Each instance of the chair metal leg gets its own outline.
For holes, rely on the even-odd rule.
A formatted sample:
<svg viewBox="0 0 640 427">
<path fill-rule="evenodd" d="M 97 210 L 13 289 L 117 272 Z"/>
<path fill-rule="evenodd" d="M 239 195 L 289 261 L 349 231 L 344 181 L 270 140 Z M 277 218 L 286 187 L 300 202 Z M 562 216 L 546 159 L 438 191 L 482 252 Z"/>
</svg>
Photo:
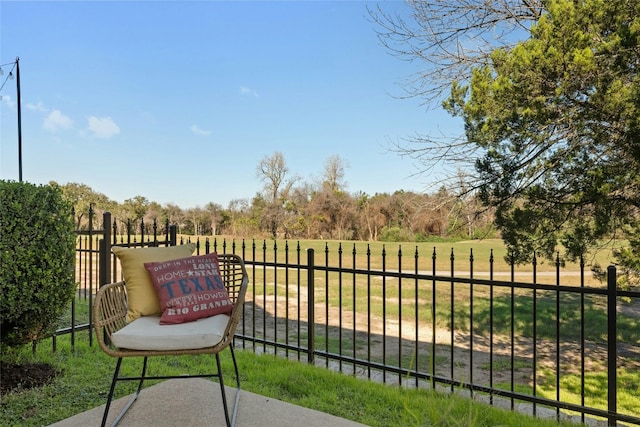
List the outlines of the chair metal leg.
<svg viewBox="0 0 640 427">
<path fill-rule="evenodd" d="M 234 348 L 234 344 L 232 342 L 229 347 L 231 354 L 235 372 L 236 378 L 237 388 L 240 389 L 240 377 L 238 367 L 235 356 Z"/>
<path fill-rule="evenodd" d="M 231 354 L 235 372 L 236 380 L 236 393 L 235 397 L 233 413 L 232 418 L 232 425 L 235 425 L 237 415 L 239 398 L 240 394 L 240 377 L 233 346 L 234 346 L 233 341 L 229 347 Z"/>
<path fill-rule="evenodd" d="M 143 366 L 141 375 L 136 394 L 136 396 L 139 394 L 142 388 L 146 373 L 147 367 L 147 363 L 148 359 L 145 355 L 143 362 Z"/>
<path fill-rule="evenodd" d="M 105 427 L 108 414 L 110 407 L 118 376 L 122 361 L 122 358 L 118 358 L 115 369 L 110 389 L 102 419 L 101 427 Z"/>
<path fill-rule="evenodd" d="M 175 376 L 153 376 L 147 378 L 149 379 L 189 378 L 196 377 L 218 377 L 225 416 L 226 425 L 229 427 L 235 426 L 237 416 L 240 391 L 240 379 L 238 366 L 234 351 L 233 344 L 229 345 L 231 353 L 236 379 L 236 389 L 234 402 L 231 417 L 228 405 L 219 353 L 215 354 L 217 369 L 217 374 L 207 374 Z M 122 358 L 118 358 L 113 377 L 102 420 L 101 427 L 105 427 L 113 397 L 117 381 L 139 380 L 138 386 L 136 391 L 132 397 L 111 425 L 113 427 L 117 426 L 127 412 L 137 399 L 142 389 L 146 375 L 148 358 L 144 356 L 142 370 L 140 377 L 120 377 L 120 373 Z"/>
<path fill-rule="evenodd" d="M 227 403 L 224 383 L 219 355 L 217 352 L 215 355 L 218 372 L 219 385 L 220 385 L 222 400 L 226 423 L 227 427 L 231 427 L 232 425 L 229 417 L 229 413 Z"/>
<path fill-rule="evenodd" d="M 147 357 L 144 357 L 142 370 L 137 389 L 135 393 L 111 425 L 111 427 L 117 426 L 126 413 L 137 399 L 141 391 L 146 374 L 147 364 Z M 108 398 L 103 417 L 101 426 L 105 427 L 107 418 L 115 387 L 117 381 L 120 380 L 119 375 L 122 359 L 123 358 L 118 358 Z"/>
<path fill-rule="evenodd" d="M 215 354 L 218 373 L 219 383 L 221 391 L 224 412 L 227 426 L 231 427 L 235 426 L 237 414 L 240 391 L 240 384 L 239 373 L 232 344 L 229 348 L 231 352 L 236 376 L 236 381 L 237 387 L 234 400 L 234 404 L 231 419 L 229 416 L 229 411 L 226 396 L 226 394 L 221 366 L 219 354 Z"/>
</svg>

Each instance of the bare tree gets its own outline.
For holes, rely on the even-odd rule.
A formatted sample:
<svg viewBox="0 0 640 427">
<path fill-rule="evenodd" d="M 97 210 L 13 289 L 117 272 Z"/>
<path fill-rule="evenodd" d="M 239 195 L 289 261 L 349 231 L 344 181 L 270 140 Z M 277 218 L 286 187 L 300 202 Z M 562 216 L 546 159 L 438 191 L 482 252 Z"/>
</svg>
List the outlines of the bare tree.
<svg viewBox="0 0 640 427">
<path fill-rule="evenodd" d="M 161 220 L 162 212 L 162 206 L 158 203 L 154 201 L 150 201 L 147 210 L 143 219 L 145 223 L 145 225 L 147 232 L 153 232 L 154 223 L 157 226 L 162 226 L 165 224 L 157 224 Z M 157 228 L 155 231 L 158 232 Z"/>
<path fill-rule="evenodd" d="M 357 203 L 361 225 L 360 228 L 360 236 L 366 240 L 377 241 L 379 237 L 380 230 L 386 225 L 386 218 L 382 211 L 382 204 L 384 199 L 388 197 L 387 195 L 377 195 L 370 197 L 365 194 L 360 194 Z"/>
<path fill-rule="evenodd" d="M 193 229 L 193 234 L 196 236 L 203 235 L 206 229 L 210 226 L 211 222 L 211 216 L 210 212 L 198 206 L 185 210 L 185 216 L 187 220 L 192 223 Z"/>
<path fill-rule="evenodd" d="M 470 81 L 472 69 L 490 64 L 492 52 L 499 48 L 510 50 L 518 41 L 529 37 L 531 24 L 537 21 L 544 11 L 544 1 L 537 0 L 407 0 L 406 5 L 410 14 L 387 10 L 386 3 L 369 10 L 369 14 L 375 25 L 379 41 L 393 55 L 400 59 L 418 64 L 420 70 L 406 77 L 401 82 L 406 97 L 422 98 L 424 107 L 431 108 L 440 107 L 449 93 L 453 83 L 463 84 Z M 470 144 L 465 135 L 450 135 L 433 133 L 408 136 L 398 141 L 390 141 L 390 151 L 412 159 L 420 166 L 416 175 L 428 175 L 434 185 L 445 185 L 458 191 L 459 176 L 464 176 L 469 192 L 474 190 L 480 185 L 474 166 L 475 160 L 485 152 L 474 144 Z"/>
<path fill-rule="evenodd" d="M 285 210 L 285 205 L 288 199 L 291 189 L 298 178 L 289 178 L 287 175 L 289 171 L 282 152 L 276 152 L 271 156 L 266 156 L 261 159 L 257 167 L 257 177 L 265 184 L 264 189 L 266 205 L 263 212 L 263 219 L 273 237 L 277 237 L 278 228 L 284 220 Z"/>
<path fill-rule="evenodd" d="M 228 204 L 229 222 L 228 226 L 230 233 L 234 235 L 243 234 L 248 234 L 250 231 L 248 215 L 250 211 L 250 205 L 248 199 L 232 199 Z"/>
<path fill-rule="evenodd" d="M 204 210 L 209 214 L 210 218 L 210 224 L 211 234 L 214 236 L 218 234 L 218 225 L 222 217 L 221 213 L 222 209 L 220 205 L 213 202 L 208 202 L 210 203 L 206 204 Z"/>
<path fill-rule="evenodd" d="M 185 225 L 185 214 L 183 210 L 177 205 L 172 203 L 167 203 L 163 209 L 164 216 L 168 220 L 171 225 L 176 225 L 178 229 L 178 233 L 181 233 Z"/>
<path fill-rule="evenodd" d="M 270 202 L 276 202 L 281 196 L 286 196 L 296 180 L 295 179 L 287 179 L 287 175 L 289 171 L 282 152 L 276 152 L 271 156 L 266 156 L 261 159 L 257 167 L 257 176 L 265 185 L 264 189 L 266 199 Z"/>
<path fill-rule="evenodd" d="M 326 161 L 324 167 L 324 171 L 322 179 L 322 187 L 327 188 L 331 191 L 341 191 L 345 189 L 347 183 L 344 181 L 345 173 L 345 168 L 349 166 L 346 161 L 342 159 L 339 155 L 331 155 Z"/>
<path fill-rule="evenodd" d="M 517 42 L 519 33 L 528 34 L 531 23 L 539 19 L 543 11 L 543 0 L 409 0 L 405 2 L 411 12 L 409 20 L 401 14 L 387 11 L 380 4 L 374 9 L 369 9 L 369 15 L 377 27 L 378 38 L 385 48 L 400 59 L 421 64 L 421 70 L 408 77 L 403 83 L 407 95 L 423 98 L 427 104 L 437 100 L 450 88 L 452 81 L 467 81 L 470 76 L 472 68 L 488 64 L 491 52 L 499 47 L 509 48 Z"/>
</svg>

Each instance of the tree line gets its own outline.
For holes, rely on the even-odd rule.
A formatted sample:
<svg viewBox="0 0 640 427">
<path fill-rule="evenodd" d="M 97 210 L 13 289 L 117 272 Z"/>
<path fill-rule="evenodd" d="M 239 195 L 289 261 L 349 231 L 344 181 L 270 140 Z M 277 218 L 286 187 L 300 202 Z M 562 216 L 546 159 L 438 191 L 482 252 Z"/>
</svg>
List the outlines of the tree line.
<svg viewBox="0 0 640 427">
<path fill-rule="evenodd" d="M 196 235 L 224 235 L 257 238 L 363 240 L 368 241 L 423 241 L 429 239 L 494 237 L 495 233 L 491 211 L 483 211 L 476 196 L 454 194 L 443 187 L 432 194 L 398 190 L 392 194 L 386 193 L 366 194 L 362 192 L 351 193 L 345 190 L 345 161 L 336 155 L 327 159 L 322 177 L 312 182 L 290 175 L 283 153 L 276 152 L 261 159 L 256 168 L 256 174 L 264 186 L 250 199 L 235 199 L 226 208 L 211 200 L 201 206 L 186 208 L 170 203 L 162 205 L 141 195 L 136 196 L 119 203 L 81 183 L 51 184 L 60 186 L 64 195 L 74 206 L 75 225 L 77 229 L 88 228 L 89 206 L 97 216 L 108 210 L 115 219 L 119 230 L 126 230 L 127 223 L 135 229 L 142 223 L 176 224 L 179 234 Z"/>
</svg>

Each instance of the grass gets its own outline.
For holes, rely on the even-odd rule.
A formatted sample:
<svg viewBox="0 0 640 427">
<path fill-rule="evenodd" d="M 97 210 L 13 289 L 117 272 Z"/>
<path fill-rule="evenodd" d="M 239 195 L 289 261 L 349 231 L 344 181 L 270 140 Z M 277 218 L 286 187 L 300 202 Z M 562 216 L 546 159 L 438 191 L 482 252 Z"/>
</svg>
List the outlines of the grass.
<svg viewBox="0 0 640 427">
<path fill-rule="evenodd" d="M 619 413 L 638 416 L 640 412 L 638 408 L 638 397 L 640 393 L 640 371 L 628 369 L 618 371 L 617 380 L 618 384 L 617 403 Z M 602 391 L 607 389 L 607 372 L 600 370 L 585 373 L 585 402 L 594 407 L 607 408 L 607 395 Z M 560 383 L 561 392 L 560 397 L 563 402 L 581 404 L 581 379 L 579 375 L 571 374 L 561 375 Z M 538 386 L 538 391 L 541 396 L 552 399 L 556 399 L 555 373 L 549 369 L 542 369 Z"/>
<path fill-rule="evenodd" d="M 619 370 L 618 375 L 617 411 L 621 414 L 628 414 L 636 417 L 640 414 L 638 406 L 638 395 L 640 395 L 640 373 L 636 370 Z M 584 397 L 586 405 L 603 409 L 607 408 L 607 373 L 603 369 L 590 372 L 586 372 L 584 380 Z M 560 381 L 561 392 L 560 399 L 564 402 L 580 405 L 582 404 L 581 387 L 581 376 L 574 374 L 562 374 Z M 554 400 L 556 399 L 556 380 L 554 371 L 548 368 L 540 368 L 536 392 L 538 396 Z M 514 391 L 529 395 L 533 395 L 533 386 L 525 384 L 514 384 Z M 510 383 L 497 383 L 496 387 L 506 390 L 510 389 Z"/>
<path fill-rule="evenodd" d="M 244 390 L 338 416 L 372 426 L 409 426 L 428 425 L 457 426 L 568 426 L 572 424 L 536 419 L 519 413 L 503 410 L 459 396 L 444 394 L 429 390 L 406 389 L 370 382 L 324 369 L 270 355 L 259 355 L 245 351 L 236 351 Z M 40 343 L 34 356 L 28 346 L 12 354 L 11 359 L 17 361 L 51 363 L 63 372 L 53 382 L 39 389 L 16 391 L 1 397 L 2 418 L 0 426 L 41 426 L 50 424 L 104 404 L 115 360 L 107 356 L 95 345 L 90 348 L 84 333 L 71 351 L 67 336 L 58 338 L 58 351 L 52 354 L 48 340 Z M 150 362 L 150 373 L 168 373 L 203 372 L 210 363 L 210 356 L 172 357 L 159 358 Z M 135 374 L 139 367 L 135 360 L 124 360 L 123 367 L 124 373 Z M 116 398 L 132 393 L 134 384 L 122 384 L 117 387 Z M 230 359 L 226 353 L 223 358 L 223 370 L 229 374 L 232 370 Z"/>
<path fill-rule="evenodd" d="M 307 264 L 307 249 L 314 249 L 316 265 L 338 266 L 340 264 L 345 268 L 374 269 L 401 270 L 405 272 L 415 271 L 417 261 L 419 271 L 429 274 L 434 273 L 433 255 L 436 254 L 435 269 L 436 275 L 451 275 L 451 271 L 455 270 L 457 276 L 468 276 L 473 255 L 473 269 L 477 278 L 487 278 L 491 268 L 497 273 L 510 273 L 510 267 L 505 260 L 507 253 L 506 247 L 501 239 L 468 240 L 451 242 L 382 242 L 306 240 L 287 241 L 283 240 L 259 240 L 255 241 L 255 261 L 277 262 L 282 263 L 287 259 L 291 263 L 297 263 L 299 253 L 301 264 Z M 625 240 L 603 243 L 603 249 L 585 259 L 585 280 L 587 286 L 603 286 L 590 275 L 590 266 L 596 263 L 604 267 L 613 263 L 612 248 L 625 245 Z M 555 262 L 538 258 L 535 270 L 540 273 L 556 272 Z M 215 238 L 220 249 L 225 236 L 181 236 L 194 242 L 199 239 L 202 246 L 207 238 L 212 242 Z M 244 240 L 246 259 L 254 259 L 254 240 Z M 568 263 L 560 269 L 564 273 L 574 273 L 580 271 L 579 263 Z M 242 253 L 242 239 L 226 238 L 228 252 L 232 241 L 236 243 L 236 253 Z M 515 273 L 532 273 L 534 268 L 531 264 L 516 266 Z M 563 278 L 563 284 L 579 284 L 579 276 L 574 274 Z M 525 276 L 516 276 L 518 281 L 532 282 L 529 274 Z M 368 260 L 367 253 L 372 254 Z M 453 252 L 454 260 L 450 259 Z"/>
<path fill-rule="evenodd" d="M 75 326 L 85 324 L 89 322 L 89 299 L 85 297 L 79 296 L 76 294 L 75 298 L 69 305 L 57 322 L 58 328 L 65 328 L 72 325 L 72 312 L 75 311 Z"/>
</svg>

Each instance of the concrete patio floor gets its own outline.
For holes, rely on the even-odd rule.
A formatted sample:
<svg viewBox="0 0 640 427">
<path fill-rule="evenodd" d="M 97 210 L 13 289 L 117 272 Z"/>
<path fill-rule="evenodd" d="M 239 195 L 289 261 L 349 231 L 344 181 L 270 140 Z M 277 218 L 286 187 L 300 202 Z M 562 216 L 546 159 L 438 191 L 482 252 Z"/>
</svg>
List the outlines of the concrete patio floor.
<svg viewBox="0 0 640 427">
<path fill-rule="evenodd" d="M 125 427 L 226 426 L 218 384 L 209 380 L 197 378 L 195 379 L 177 379 L 167 380 L 142 390 L 136 402 L 121 421 L 119 426 Z M 241 391 L 236 426 L 241 427 L 266 427 L 270 426 L 287 427 L 356 427 L 362 424 L 245 391 Z M 95 408 L 51 425 L 50 427 L 87 427 L 100 425 L 105 405 Z M 127 396 L 112 402 L 108 423 L 114 420 L 131 397 Z M 232 407 L 235 396 L 235 390 L 227 386 L 227 400 Z"/>
</svg>

